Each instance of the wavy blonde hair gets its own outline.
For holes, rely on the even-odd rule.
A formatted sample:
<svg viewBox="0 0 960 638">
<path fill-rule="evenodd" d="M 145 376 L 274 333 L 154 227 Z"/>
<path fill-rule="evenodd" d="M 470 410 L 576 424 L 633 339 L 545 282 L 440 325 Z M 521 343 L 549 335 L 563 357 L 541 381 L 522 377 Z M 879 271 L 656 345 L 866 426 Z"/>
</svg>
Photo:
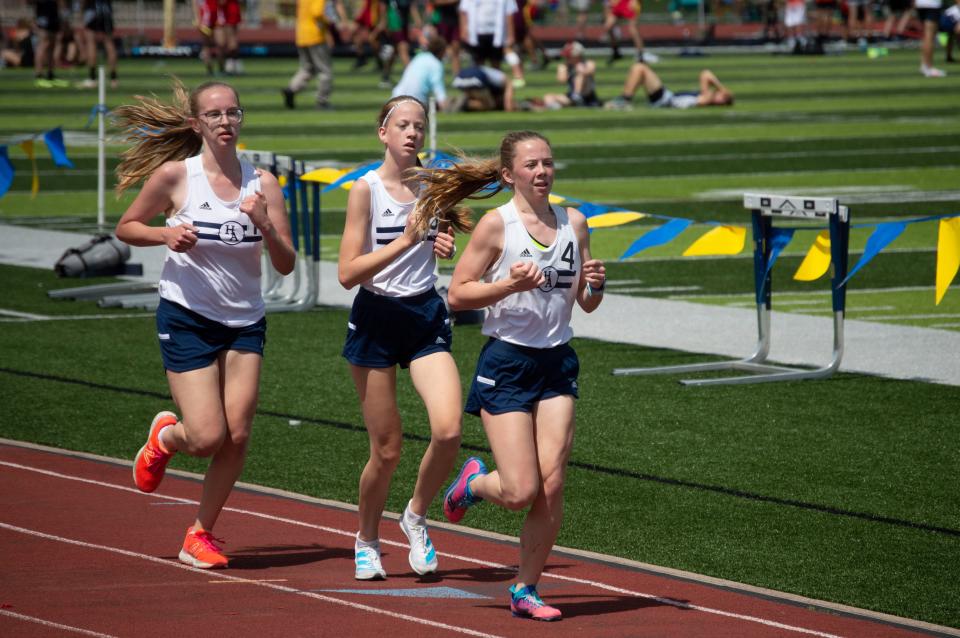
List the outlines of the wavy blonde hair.
<svg viewBox="0 0 960 638">
<path fill-rule="evenodd" d="M 469 232 L 473 229 L 472 211 L 469 207 L 456 205 L 466 199 L 488 199 L 510 186 L 502 181 L 502 168 L 512 169 L 517 144 L 534 139 L 541 140 L 550 146 L 549 139 L 535 131 L 515 131 L 505 135 L 500 144 L 499 158 L 473 159 L 461 156 L 460 161 L 450 167 L 433 169 L 421 168 L 410 169 L 423 185 L 415 210 L 418 214 L 417 230 L 425 233 L 434 218 L 441 224 L 448 224 L 461 232 Z M 481 194 L 476 193 L 487 188 L 491 189 Z"/>
<path fill-rule="evenodd" d="M 115 126 L 122 130 L 126 140 L 133 145 L 121 154 L 121 160 L 116 170 L 117 179 L 116 192 L 118 196 L 131 187 L 146 179 L 165 162 L 182 160 L 200 153 L 203 139 L 193 129 L 189 120 L 198 116 L 198 98 L 207 89 L 220 86 L 226 87 L 238 95 L 233 87 L 223 82 L 205 82 L 189 92 L 180 80 L 174 77 L 172 82 L 173 102 L 169 104 L 161 101 L 155 96 L 136 96 L 139 103 L 117 107 L 113 112 Z"/>
</svg>

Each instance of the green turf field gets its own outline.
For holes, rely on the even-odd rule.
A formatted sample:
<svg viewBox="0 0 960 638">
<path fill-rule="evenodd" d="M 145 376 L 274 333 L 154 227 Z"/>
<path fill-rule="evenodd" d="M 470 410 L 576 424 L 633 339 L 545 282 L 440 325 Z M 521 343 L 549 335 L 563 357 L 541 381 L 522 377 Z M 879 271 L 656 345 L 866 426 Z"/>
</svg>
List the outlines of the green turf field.
<svg viewBox="0 0 960 638">
<path fill-rule="evenodd" d="M 582 397 L 560 543 L 960 628 L 956 566 L 960 560 L 960 503 L 955 478 L 960 470 L 960 388 L 845 374 L 826 381 L 684 389 L 671 377 L 611 377 L 611 368 L 700 361 L 701 356 L 579 339 Z M 646 219 L 622 228 L 595 231 L 592 252 L 607 260 L 612 291 L 728 305 L 752 306 L 752 263 L 747 252 L 737 257 L 685 258 L 679 255 L 713 221 L 748 225 L 741 192 L 773 189 L 850 198 L 854 224 L 960 212 L 960 116 L 960 72 L 938 81 L 919 76 L 917 51 L 896 51 L 875 61 L 859 53 L 811 58 L 757 54 L 665 59 L 655 67 L 674 90 L 693 89 L 698 69 L 708 65 L 737 93 L 736 107 L 683 112 L 573 110 L 541 114 L 440 115 L 439 149 L 492 154 L 504 130 L 530 127 L 550 136 L 560 168 L 555 191 L 581 199 L 700 222 L 672 243 L 618 263 L 622 251 L 653 222 Z M 57 280 L 51 272 L 0 266 L 4 309 L 60 317 L 50 321 L 0 322 L 0 398 L 6 408 L 0 436 L 131 459 L 154 412 L 171 407 L 154 340 L 153 319 L 135 311 L 101 310 L 91 303 L 49 301 L 46 290 L 77 284 Z M 368 441 L 344 361 L 339 356 L 346 311 L 321 308 L 311 313 L 272 315 L 260 410 L 244 480 L 352 503 Z M 56 169 L 39 147 L 40 195 L 30 199 L 30 165 L 18 148 L 9 148 L 17 174 L 12 191 L 0 199 L 0 221 L 54 228 L 88 228 L 95 222 L 95 125 L 85 128 L 96 95 L 74 89 L 34 90 L 30 73 L 0 70 L 0 140 L 63 125 L 74 169 Z M 243 139 L 247 147 L 350 163 L 376 158 L 375 115 L 387 92 L 376 88 L 376 75 L 350 72 L 347 61 L 338 61 L 333 114 L 313 112 L 307 92 L 294 113 L 283 109 L 279 90 L 296 68 L 295 60 L 248 60 L 248 74 L 234 80 L 248 113 Z M 939 306 L 934 306 L 937 224 L 914 224 L 852 280 L 847 298 L 850 318 L 960 330 L 960 295 L 956 282 Z M 774 268 L 774 309 L 820 315 L 829 309 L 827 282 L 801 283 L 791 279 L 814 233 L 801 231 Z M 197 61 L 123 60 L 121 66 L 122 91 L 107 97 L 113 107 L 137 93 L 168 94 L 165 75 L 175 73 L 191 85 L 204 79 Z M 404 376 L 400 398 L 408 441 L 387 507 L 399 512 L 408 497 L 428 432 L 422 407 Z M 346 196 L 341 191 L 324 197 L 324 257 L 334 259 Z M 521 517 L 484 505 L 467 515 L 466 524 L 516 535 Z M 482 340 L 475 326 L 456 327 L 455 357 L 466 380 Z M 464 452 L 490 456 L 477 419 L 464 417 Z M 622 65 L 599 68 L 599 94 L 615 97 L 627 68 Z M 550 73 L 532 73 L 521 97 L 555 90 Z M 851 264 L 855 263 L 871 229 L 853 229 Z M 107 197 L 108 220 L 115 221 L 130 200 Z M 172 466 L 202 472 L 204 463 L 180 456 Z M 69 320 L 95 314 L 118 315 L 110 320 Z"/>
</svg>

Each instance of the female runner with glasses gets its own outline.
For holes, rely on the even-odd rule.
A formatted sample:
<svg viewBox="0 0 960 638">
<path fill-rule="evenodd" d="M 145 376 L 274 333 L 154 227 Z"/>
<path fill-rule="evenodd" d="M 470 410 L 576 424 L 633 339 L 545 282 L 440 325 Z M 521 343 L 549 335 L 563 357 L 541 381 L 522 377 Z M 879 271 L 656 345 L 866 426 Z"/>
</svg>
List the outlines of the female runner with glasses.
<svg viewBox="0 0 960 638">
<path fill-rule="evenodd" d="M 145 179 L 142 189 L 116 226 L 116 237 L 134 246 L 166 245 L 168 249 L 159 284 L 160 303 L 156 317 L 158 338 L 171 394 L 182 416 L 163 410 L 153 419 L 146 442 L 135 457 L 133 472 L 138 489 L 149 493 L 156 489 L 174 452 L 212 458 L 205 476 L 197 517 L 187 531 L 179 557 L 182 562 L 201 568 L 226 567 L 228 562 L 211 531 L 242 469 L 257 402 L 266 329 L 265 308 L 260 285 L 261 250 L 265 245 L 274 268 L 285 275 L 292 271 L 296 260 L 281 190 L 275 177 L 237 159 L 237 142 L 244 114 L 233 87 L 219 82 L 205 83 L 189 93 L 176 81 L 172 106 L 151 98 L 142 98 L 139 104 L 123 106 L 113 111 L 134 145 L 124 153 L 117 169 L 119 193 Z M 148 224 L 162 210 L 167 220 L 161 227 Z"/>
</svg>

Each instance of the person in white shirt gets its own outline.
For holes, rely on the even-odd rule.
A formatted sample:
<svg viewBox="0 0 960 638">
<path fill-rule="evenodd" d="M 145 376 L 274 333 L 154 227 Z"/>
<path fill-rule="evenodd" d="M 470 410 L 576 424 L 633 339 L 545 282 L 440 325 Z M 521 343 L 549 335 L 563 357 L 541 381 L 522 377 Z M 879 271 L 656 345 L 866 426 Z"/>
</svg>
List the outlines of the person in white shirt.
<svg viewBox="0 0 960 638">
<path fill-rule="evenodd" d="M 577 210 L 549 204 L 555 169 L 551 147 L 543 135 L 530 131 L 507 133 L 500 145 L 500 158 L 483 161 L 465 160 L 449 168 L 420 172 L 427 186 L 421 198 L 425 210 L 446 210 L 482 189 L 512 189 L 512 200 L 481 218 L 453 274 L 447 299 L 454 310 L 488 309 L 482 332 L 491 338 L 482 349 L 465 408 L 468 413 L 480 416 L 498 468 L 490 473 L 481 459 L 470 457 L 444 496 L 444 515 L 452 522 L 460 521 L 470 506 L 483 499 L 510 510 L 529 508 L 521 532 L 518 580 L 510 587 L 511 611 L 518 616 L 547 621 L 560 619 L 561 611 L 541 601 L 536 588 L 562 523 L 564 473 L 573 442 L 579 361 L 569 342 L 572 336 L 570 319 L 574 303 L 589 314 L 601 304 L 606 280 L 603 262 L 592 257 L 586 217 Z"/>
<path fill-rule="evenodd" d="M 512 49 L 515 42 L 514 26 L 512 17 L 518 10 L 516 0 L 461 0 L 460 5 L 461 27 L 461 40 L 466 43 L 476 66 L 488 65 L 498 69 L 507 56 L 507 63 L 512 67 L 519 61 Z"/>
<path fill-rule="evenodd" d="M 179 82 L 174 85 L 176 103 L 170 106 L 152 98 L 141 98 L 139 104 L 114 108 L 114 115 L 135 145 L 124 153 L 117 169 L 119 193 L 147 177 L 138 195 L 117 224 L 116 237 L 134 246 L 167 246 L 167 254 L 159 284 L 160 304 L 157 310 L 158 339 L 171 394 L 182 416 L 163 410 L 153 420 L 146 443 L 136 455 L 133 471 L 135 484 L 141 491 L 152 492 L 160 485 L 167 464 L 176 452 L 210 458 L 196 519 L 185 536 L 179 559 L 197 568 L 227 567 L 228 563 L 211 531 L 243 467 L 257 404 L 266 330 L 265 310 L 260 285 L 261 254 L 265 245 L 274 269 L 285 275 L 293 270 L 296 261 L 282 193 L 276 177 L 237 159 L 237 145 L 244 114 L 235 89 L 221 82 L 204 83 L 188 94 Z M 162 211 L 167 221 L 162 227 L 148 224 Z"/>
</svg>

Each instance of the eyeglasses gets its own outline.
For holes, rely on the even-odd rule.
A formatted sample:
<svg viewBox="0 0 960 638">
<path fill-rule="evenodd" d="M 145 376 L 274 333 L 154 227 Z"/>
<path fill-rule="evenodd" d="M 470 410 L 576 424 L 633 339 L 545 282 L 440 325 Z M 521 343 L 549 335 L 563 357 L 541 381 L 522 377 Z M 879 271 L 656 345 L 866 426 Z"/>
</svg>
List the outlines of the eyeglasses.
<svg viewBox="0 0 960 638">
<path fill-rule="evenodd" d="M 224 112 L 218 111 L 210 111 L 200 114 L 199 117 L 211 124 L 219 123 L 224 115 L 230 123 L 238 123 L 242 121 L 244 112 L 242 108 L 231 108 Z"/>
</svg>

